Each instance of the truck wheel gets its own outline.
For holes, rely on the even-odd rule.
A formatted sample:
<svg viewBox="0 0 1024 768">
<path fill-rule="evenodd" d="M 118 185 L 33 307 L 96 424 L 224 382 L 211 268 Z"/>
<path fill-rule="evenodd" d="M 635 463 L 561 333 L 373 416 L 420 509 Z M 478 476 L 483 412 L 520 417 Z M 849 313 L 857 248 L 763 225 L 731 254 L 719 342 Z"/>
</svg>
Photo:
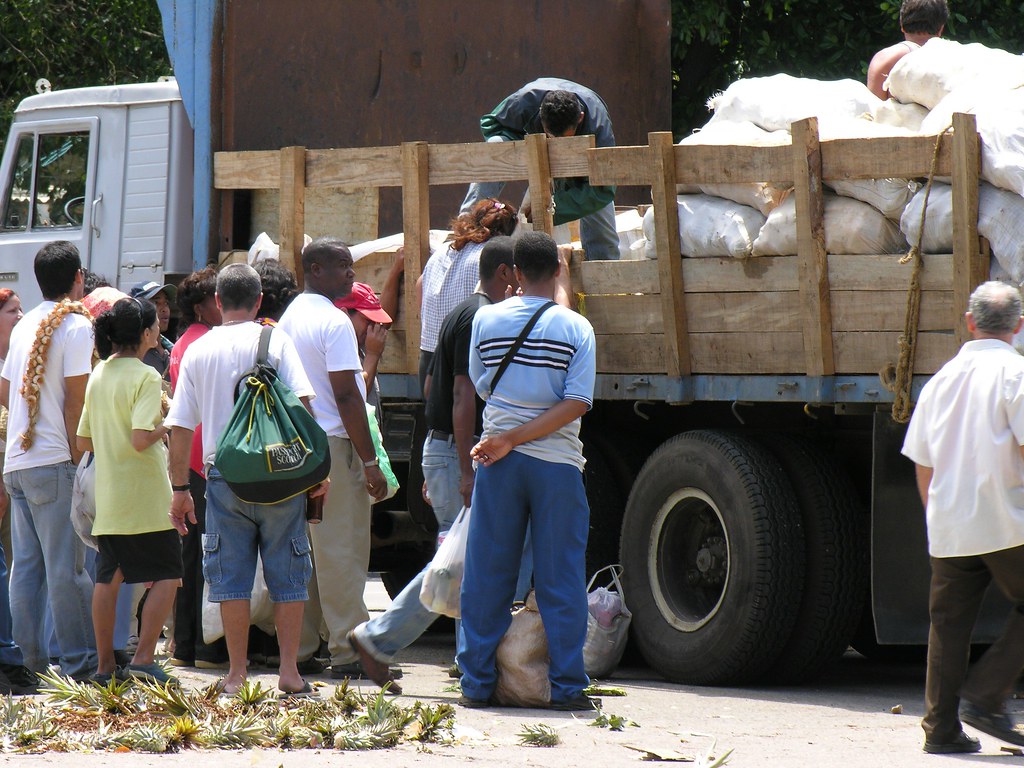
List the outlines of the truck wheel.
<svg viewBox="0 0 1024 768">
<path fill-rule="evenodd" d="M 775 661 L 791 634 L 800 604 L 804 569 L 804 544 L 798 507 L 790 484 L 777 460 L 764 448 L 743 436 L 713 431 L 693 431 L 671 438 L 653 453 L 640 472 L 627 503 L 621 538 L 625 598 L 633 614 L 633 636 L 649 665 L 673 681 L 694 684 L 739 684 L 759 680 Z"/>
<path fill-rule="evenodd" d="M 793 633 L 769 674 L 770 681 L 785 684 L 800 683 L 814 678 L 843 655 L 858 625 L 868 588 L 869 548 L 867 537 L 867 518 L 853 483 L 834 457 L 821 446 L 802 438 L 777 433 L 762 436 L 760 440 L 779 460 L 791 481 L 798 500 L 805 540 L 805 575 L 803 596 Z"/>
</svg>

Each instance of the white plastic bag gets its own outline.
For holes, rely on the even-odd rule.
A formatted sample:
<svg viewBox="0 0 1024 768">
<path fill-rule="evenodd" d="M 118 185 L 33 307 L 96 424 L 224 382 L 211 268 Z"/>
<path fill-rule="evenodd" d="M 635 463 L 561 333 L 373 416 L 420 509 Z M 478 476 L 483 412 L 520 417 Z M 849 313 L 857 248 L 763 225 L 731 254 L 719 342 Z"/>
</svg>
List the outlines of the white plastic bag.
<svg viewBox="0 0 1024 768">
<path fill-rule="evenodd" d="M 750 256 L 754 241 L 766 218 L 753 208 L 725 199 L 700 194 L 677 196 L 681 254 L 687 257 L 722 257 L 745 258 Z M 654 223 L 654 209 L 650 208 L 645 215 L 643 227 L 648 243 L 647 255 L 651 258 L 656 258 Z"/>
<path fill-rule="evenodd" d="M 928 195 L 928 204 L 922 246 L 923 254 L 950 254 L 953 249 L 953 219 L 952 186 L 935 182 Z M 900 228 L 910 245 L 916 245 L 921 227 L 921 216 L 926 190 L 923 186 L 915 195 L 905 209 L 900 221 Z"/>
<path fill-rule="evenodd" d="M 585 670 L 589 677 L 606 677 L 612 673 L 621 659 L 627 643 L 631 614 L 625 604 L 624 592 L 621 583 L 622 565 L 615 564 L 598 570 L 588 583 L 588 621 L 586 638 L 583 650 Z M 599 576 L 606 571 L 609 575 L 610 580 L 607 587 L 593 588 Z"/>
<path fill-rule="evenodd" d="M 73 483 L 73 491 L 71 511 L 71 522 L 80 539 L 88 546 L 94 550 L 98 550 L 98 540 L 91 534 L 96 514 L 95 491 L 95 466 L 94 455 L 86 450 L 78 466 Z"/>
<path fill-rule="evenodd" d="M 263 571 L 262 559 L 257 555 L 255 575 L 250 601 L 250 623 L 270 635 L 276 634 L 276 627 L 274 621 L 274 607 L 270 598 Z M 224 631 L 219 602 L 210 602 L 209 597 L 209 584 L 204 581 L 202 615 L 202 633 L 204 643 L 210 644 L 224 636 Z"/>
<path fill-rule="evenodd" d="M 826 193 L 824 203 L 824 216 L 825 242 L 827 252 L 835 254 L 887 254 L 904 253 L 907 248 L 905 239 L 895 223 L 867 204 L 850 198 Z M 797 236 L 795 199 L 791 197 L 771 213 L 753 245 L 753 256 L 792 255 L 797 253 Z"/>
<path fill-rule="evenodd" d="M 464 506 L 441 542 L 439 548 L 425 571 L 420 593 L 421 603 L 431 612 L 448 616 L 456 619 L 461 617 L 460 598 L 461 587 L 464 570 L 470 518 L 470 508 Z"/>
</svg>

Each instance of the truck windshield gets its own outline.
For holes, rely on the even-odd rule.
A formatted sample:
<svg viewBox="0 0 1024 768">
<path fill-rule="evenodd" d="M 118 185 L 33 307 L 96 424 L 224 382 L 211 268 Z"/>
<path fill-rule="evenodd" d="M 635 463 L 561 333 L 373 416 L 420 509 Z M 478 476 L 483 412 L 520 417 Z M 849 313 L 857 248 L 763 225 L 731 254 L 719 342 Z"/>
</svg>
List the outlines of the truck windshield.
<svg viewBox="0 0 1024 768">
<path fill-rule="evenodd" d="M 89 144 L 89 132 L 25 135 L 19 141 L 3 218 L 3 230 L 24 230 L 30 226 L 34 230 L 58 228 L 68 229 L 81 227 L 84 213 Z"/>
</svg>

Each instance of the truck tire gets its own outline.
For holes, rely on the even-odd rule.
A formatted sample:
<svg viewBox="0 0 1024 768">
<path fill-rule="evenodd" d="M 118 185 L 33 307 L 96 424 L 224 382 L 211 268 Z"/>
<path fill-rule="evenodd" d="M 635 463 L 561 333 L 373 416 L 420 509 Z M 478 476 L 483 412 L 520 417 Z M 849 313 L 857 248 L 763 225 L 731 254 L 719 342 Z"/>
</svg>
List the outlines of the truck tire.
<svg viewBox="0 0 1024 768">
<path fill-rule="evenodd" d="M 776 433 L 761 436 L 760 440 L 779 460 L 792 483 L 800 509 L 805 541 L 805 572 L 803 596 L 793 633 L 768 676 L 771 682 L 793 684 L 807 681 L 819 675 L 844 654 L 859 623 L 868 588 L 869 558 L 868 519 L 852 481 L 834 457 L 823 447 L 801 437 Z"/>
<path fill-rule="evenodd" d="M 672 681 L 692 684 L 725 685 L 756 682 L 766 674 L 791 636 L 800 605 L 804 570 L 804 544 L 798 507 L 791 485 L 778 461 L 760 445 L 742 436 L 716 431 L 693 431 L 676 436 L 659 447 L 642 467 L 627 503 L 621 538 L 625 599 L 633 614 L 633 637 L 650 666 Z"/>
</svg>

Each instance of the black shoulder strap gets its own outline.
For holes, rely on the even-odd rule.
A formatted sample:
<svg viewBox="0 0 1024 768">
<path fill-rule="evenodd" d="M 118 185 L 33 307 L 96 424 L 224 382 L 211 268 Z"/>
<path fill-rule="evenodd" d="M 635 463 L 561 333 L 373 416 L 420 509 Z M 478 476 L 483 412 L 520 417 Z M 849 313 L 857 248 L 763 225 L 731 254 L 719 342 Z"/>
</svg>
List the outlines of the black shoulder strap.
<svg viewBox="0 0 1024 768">
<path fill-rule="evenodd" d="M 271 333 L 274 327 L 270 325 L 265 325 L 262 327 L 256 359 L 256 365 L 266 365 L 268 362 L 269 346 Z"/>
<path fill-rule="evenodd" d="M 536 324 L 540 317 L 546 310 L 555 305 L 555 301 L 549 301 L 540 307 L 527 322 L 519 335 L 500 362 L 490 385 L 490 391 L 493 395 L 498 383 L 511 363 L 515 355 L 522 346 L 529 334 Z"/>
</svg>

